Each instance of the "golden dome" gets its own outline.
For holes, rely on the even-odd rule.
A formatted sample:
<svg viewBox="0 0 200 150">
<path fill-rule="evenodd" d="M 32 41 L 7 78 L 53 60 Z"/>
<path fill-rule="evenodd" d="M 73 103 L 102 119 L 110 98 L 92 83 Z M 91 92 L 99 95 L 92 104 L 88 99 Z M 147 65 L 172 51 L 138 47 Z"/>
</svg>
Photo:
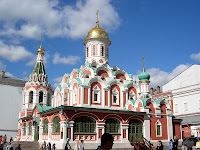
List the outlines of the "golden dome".
<svg viewBox="0 0 200 150">
<path fill-rule="evenodd" d="M 41 45 L 40 47 L 37 51 L 37 55 L 39 53 L 40 54 L 44 54 L 44 50 Z"/>
<path fill-rule="evenodd" d="M 90 39 L 94 39 L 98 38 L 103 39 L 107 39 L 109 42 L 109 46 L 111 43 L 111 41 L 108 37 L 108 36 L 107 32 L 103 29 L 99 27 L 98 22 L 97 20 L 96 25 L 96 26 L 90 30 L 88 32 L 85 39 L 84 39 L 83 43 L 86 44 L 86 41 Z"/>
<path fill-rule="evenodd" d="M 41 43 L 40 47 L 37 51 L 37 55 L 39 53 L 40 54 L 44 54 L 44 49 L 42 47 L 42 36 L 41 39 Z"/>
</svg>

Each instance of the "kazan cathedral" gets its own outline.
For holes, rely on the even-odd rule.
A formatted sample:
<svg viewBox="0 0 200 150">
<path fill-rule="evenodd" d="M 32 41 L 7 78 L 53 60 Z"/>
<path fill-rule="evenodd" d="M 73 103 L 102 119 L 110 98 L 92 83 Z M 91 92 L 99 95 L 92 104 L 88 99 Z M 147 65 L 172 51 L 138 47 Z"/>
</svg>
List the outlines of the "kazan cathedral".
<svg viewBox="0 0 200 150">
<path fill-rule="evenodd" d="M 131 140 L 141 141 L 145 140 L 149 142 L 154 143 L 158 140 L 165 142 L 169 141 L 174 134 L 181 138 L 181 131 L 180 124 L 181 120 L 173 116 L 172 103 L 172 97 L 170 92 L 166 93 L 159 93 L 152 95 L 149 91 L 150 75 L 146 73 L 143 65 L 143 72 L 138 76 L 139 82 L 134 81 L 132 75 L 116 66 L 113 67 L 109 66 L 108 54 L 111 42 L 106 31 L 100 28 L 98 18 L 94 29 L 89 30 L 83 42 L 85 46 L 85 52 L 86 56 L 84 65 L 77 69 L 73 69 L 70 74 L 64 74 L 62 80 L 54 91 L 47 79 L 47 75 L 45 71 L 43 62 L 44 50 L 41 45 L 37 52 L 37 59 L 36 64 L 30 76 L 23 89 L 23 105 L 19 114 L 18 131 L 18 141 L 37 141 L 40 143 L 47 142 L 55 143 L 57 149 L 64 149 L 66 142 L 73 148 L 77 140 L 84 140 L 84 145 L 85 149 L 96 149 L 100 142 L 100 138 L 105 132 L 113 135 L 114 139 L 114 143 L 113 148 L 127 148 L 131 147 Z"/>
</svg>

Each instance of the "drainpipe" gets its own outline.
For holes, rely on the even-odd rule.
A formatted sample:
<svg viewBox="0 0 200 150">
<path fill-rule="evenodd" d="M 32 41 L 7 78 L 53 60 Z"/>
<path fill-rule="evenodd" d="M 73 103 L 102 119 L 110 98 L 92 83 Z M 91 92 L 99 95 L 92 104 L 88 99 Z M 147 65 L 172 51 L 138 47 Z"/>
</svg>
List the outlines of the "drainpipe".
<svg viewBox="0 0 200 150">
<path fill-rule="evenodd" d="M 63 107 L 61 107 L 61 114 L 65 117 L 66 121 L 66 144 L 67 142 L 67 118 L 63 112 Z"/>
</svg>

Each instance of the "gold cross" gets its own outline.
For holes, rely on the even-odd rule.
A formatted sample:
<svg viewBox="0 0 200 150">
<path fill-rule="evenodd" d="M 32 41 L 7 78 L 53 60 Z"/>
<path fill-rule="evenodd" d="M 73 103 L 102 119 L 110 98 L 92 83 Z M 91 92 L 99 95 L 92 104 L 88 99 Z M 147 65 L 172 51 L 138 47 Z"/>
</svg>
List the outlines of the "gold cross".
<svg viewBox="0 0 200 150">
<path fill-rule="evenodd" d="M 40 48 L 42 48 L 42 35 L 41 38 L 41 43 Z"/>
<path fill-rule="evenodd" d="M 145 72 L 144 63 L 144 58 L 146 57 L 142 57 L 143 63 L 143 72 Z"/>
<path fill-rule="evenodd" d="M 99 22 L 98 19 L 98 15 L 99 11 L 98 9 L 96 13 L 97 17 L 97 22 Z"/>
</svg>

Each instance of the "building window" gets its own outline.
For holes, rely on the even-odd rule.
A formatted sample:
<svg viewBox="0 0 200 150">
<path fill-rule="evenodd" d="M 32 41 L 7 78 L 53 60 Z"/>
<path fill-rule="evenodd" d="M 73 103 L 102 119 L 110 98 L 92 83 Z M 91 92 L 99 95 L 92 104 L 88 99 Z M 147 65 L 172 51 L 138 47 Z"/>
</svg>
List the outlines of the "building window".
<svg viewBox="0 0 200 150">
<path fill-rule="evenodd" d="M 73 92 L 73 104 L 76 104 L 77 102 L 77 89 L 75 88 Z"/>
<path fill-rule="evenodd" d="M 188 106 L 186 101 L 184 104 L 184 111 L 188 111 Z"/>
<path fill-rule="evenodd" d="M 48 120 L 46 118 L 43 122 L 43 134 L 48 134 Z"/>
<path fill-rule="evenodd" d="M 29 133 L 27 134 L 31 135 L 32 133 L 32 122 L 30 122 L 29 125 L 28 130 L 29 128 Z"/>
<path fill-rule="evenodd" d="M 129 99 L 134 100 L 135 98 L 135 93 L 132 91 L 130 91 L 129 95 Z"/>
<path fill-rule="evenodd" d="M 101 46 L 101 56 L 102 56 L 106 55 L 104 53 L 104 46 Z"/>
<path fill-rule="evenodd" d="M 119 93 L 117 89 L 115 88 L 112 92 L 112 104 L 115 105 L 119 105 Z"/>
<path fill-rule="evenodd" d="M 88 57 L 89 52 L 89 48 L 87 46 L 86 51 L 86 57 Z"/>
<path fill-rule="evenodd" d="M 178 104 L 174 104 L 174 112 L 177 113 L 178 113 Z"/>
<path fill-rule="evenodd" d="M 75 134 L 79 134 L 82 133 L 80 134 L 87 133 L 85 134 L 92 133 L 96 133 L 96 122 L 93 118 L 86 116 L 82 116 L 77 118 L 76 118 L 74 122 L 75 122 L 74 125 L 74 132 Z"/>
<path fill-rule="evenodd" d="M 156 137 L 161 137 L 162 135 L 162 126 L 159 120 L 156 122 Z"/>
<path fill-rule="evenodd" d="M 119 134 L 120 132 L 120 121 L 118 119 L 114 118 L 110 118 L 106 120 L 105 125 L 105 131 L 106 133 L 115 134 Z"/>
<path fill-rule="evenodd" d="M 56 116 L 53 120 L 52 123 L 53 121 L 53 133 L 60 133 L 60 118 Z"/>
<path fill-rule="evenodd" d="M 33 102 L 33 91 L 30 91 L 29 94 L 29 104 L 32 104 Z"/>
<path fill-rule="evenodd" d="M 26 123 L 24 123 L 23 126 L 23 135 L 26 135 Z"/>
<path fill-rule="evenodd" d="M 100 90 L 98 86 L 95 86 L 93 90 L 93 103 L 100 103 Z"/>
<path fill-rule="evenodd" d="M 41 90 L 39 93 L 39 103 L 43 103 L 43 92 Z"/>
<path fill-rule="evenodd" d="M 47 105 L 50 106 L 51 106 L 51 94 L 49 92 L 47 95 Z"/>
</svg>

